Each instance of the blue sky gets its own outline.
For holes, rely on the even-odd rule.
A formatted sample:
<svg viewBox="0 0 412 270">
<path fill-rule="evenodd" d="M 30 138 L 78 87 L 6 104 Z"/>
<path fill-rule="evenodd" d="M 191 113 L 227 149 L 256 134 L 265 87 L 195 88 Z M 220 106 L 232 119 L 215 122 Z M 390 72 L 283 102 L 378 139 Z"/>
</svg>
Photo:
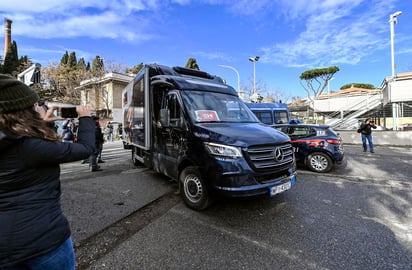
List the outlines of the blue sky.
<svg viewBox="0 0 412 270">
<path fill-rule="evenodd" d="M 66 51 L 75 51 L 78 58 L 83 57 L 90 62 L 97 54 L 108 62 L 131 66 L 141 63 L 155 63 L 173 66 L 184 66 L 189 58 L 195 58 L 201 70 L 223 77 L 231 85 L 237 89 L 237 70 L 239 74 L 241 88 L 253 89 L 253 66 L 248 57 L 260 56 L 259 62 L 255 62 L 257 87 L 263 96 L 270 95 L 287 99 L 296 96 L 305 98 L 307 94 L 300 83 L 299 74 L 310 69 L 337 66 L 341 69 L 330 83 L 330 90 L 336 90 L 347 83 L 368 83 L 379 87 L 385 77 L 391 75 L 391 60 L 389 15 L 397 11 L 402 11 L 395 26 L 395 51 L 396 73 L 412 71 L 412 1 L 408 0 L 218 0 L 122 0 L 116 1 L 94 0 L 17 0 L 9 1 L 1 0 L 0 5 L 0 15 L 12 20 L 12 39 L 18 43 L 19 56 L 28 55 L 33 61 L 45 66 L 58 62 Z M 4 24 L 0 35 L 4 40 Z M 0 54 L 3 55 L 3 42 L 1 42 Z"/>
</svg>

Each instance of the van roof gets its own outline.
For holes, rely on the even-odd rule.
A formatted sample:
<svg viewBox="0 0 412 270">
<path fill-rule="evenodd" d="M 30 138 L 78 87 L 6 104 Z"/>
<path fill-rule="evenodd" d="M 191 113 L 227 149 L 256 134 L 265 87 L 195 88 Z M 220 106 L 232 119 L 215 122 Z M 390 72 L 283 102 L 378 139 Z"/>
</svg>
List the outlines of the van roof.
<svg viewBox="0 0 412 270">
<path fill-rule="evenodd" d="M 246 103 L 247 106 L 252 109 L 277 109 L 281 108 L 282 109 L 286 109 L 288 108 L 287 104 L 283 103 L 254 103 L 248 102 L 250 103 Z"/>
<path fill-rule="evenodd" d="M 229 85 L 225 84 L 223 80 L 219 76 L 211 75 L 207 72 L 181 67 L 170 67 L 159 65 L 151 64 L 153 65 L 148 65 L 151 78 L 152 82 L 156 81 L 156 80 L 164 82 L 166 84 L 172 84 L 175 89 L 184 90 L 189 90 L 210 91 L 236 95 L 237 97 L 237 93 L 235 89 Z"/>
</svg>

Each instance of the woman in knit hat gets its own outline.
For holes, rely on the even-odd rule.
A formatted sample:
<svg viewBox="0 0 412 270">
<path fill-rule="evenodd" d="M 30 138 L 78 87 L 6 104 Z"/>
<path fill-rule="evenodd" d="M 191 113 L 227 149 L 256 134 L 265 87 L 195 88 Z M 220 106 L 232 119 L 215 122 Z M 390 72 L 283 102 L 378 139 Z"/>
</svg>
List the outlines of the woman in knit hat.
<svg viewBox="0 0 412 270">
<path fill-rule="evenodd" d="M 95 143 L 95 133 L 94 122 L 90 116 L 90 110 L 83 106 L 78 106 L 79 123 L 78 140 L 75 144 L 61 142 L 59 138 L 35 110 L 34 104 L 38 101 L 38 94 L 23 83 L 7 75 L 0 74 L 0 269 L 53 269 L 70 270 L 75 269 L 75 260 L 69 224 L 61 209 L 60 200 L 60 163 L 71 162 L 87 158 L 94 151 Z"/>
</svg>

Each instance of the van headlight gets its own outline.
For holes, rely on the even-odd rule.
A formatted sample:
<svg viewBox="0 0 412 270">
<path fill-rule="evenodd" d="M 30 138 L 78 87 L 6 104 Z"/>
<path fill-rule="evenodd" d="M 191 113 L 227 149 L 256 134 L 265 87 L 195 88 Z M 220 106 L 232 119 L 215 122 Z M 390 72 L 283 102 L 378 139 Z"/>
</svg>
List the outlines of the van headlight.
<svg viewBox="0 0 412 270">
<path fill-rule="evenodd" d="M 230 158 L 238 158 L 242 157 L 242 155 L 240 149 L 236 147 L 219 144 L 213 143 L 207 143 L 205 142 L 206 149 L 210 152 L 209 153 L 215 156 L 225 157 Z"/>
</svg>

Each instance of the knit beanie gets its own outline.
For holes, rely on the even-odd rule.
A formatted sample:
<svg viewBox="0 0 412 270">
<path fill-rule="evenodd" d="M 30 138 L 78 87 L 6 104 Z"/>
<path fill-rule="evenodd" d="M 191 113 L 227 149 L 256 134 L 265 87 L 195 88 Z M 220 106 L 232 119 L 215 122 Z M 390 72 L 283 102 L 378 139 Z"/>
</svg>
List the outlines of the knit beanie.
<svg viewBox="0 0 412 270">
<path fill-rule="evenodd" d="M 38 101 L 39 97 L 35 91 L 34 91 L 24 83 L 9 75 L 4 74 L 0 74 L 0 113 L 6 113 L 8 112 L 22 110 L 34 105 Z"/>
</svg>

